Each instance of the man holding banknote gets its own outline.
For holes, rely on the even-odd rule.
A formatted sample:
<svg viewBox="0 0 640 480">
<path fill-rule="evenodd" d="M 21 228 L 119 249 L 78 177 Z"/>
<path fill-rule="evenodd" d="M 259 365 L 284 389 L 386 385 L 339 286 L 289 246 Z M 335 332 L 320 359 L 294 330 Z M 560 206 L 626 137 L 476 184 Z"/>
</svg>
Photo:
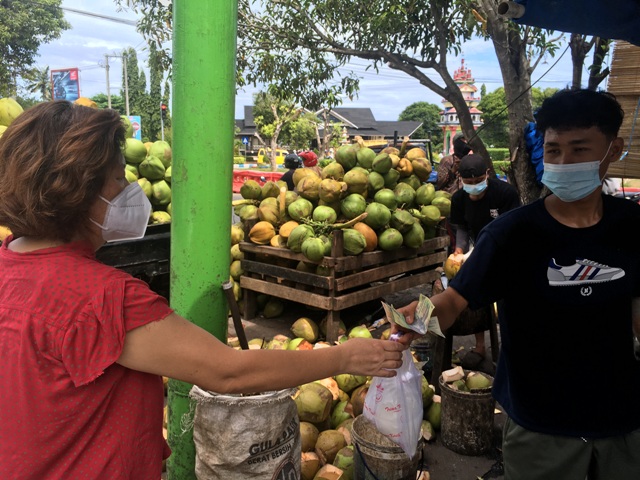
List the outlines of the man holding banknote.
<svg viewBox="0 0 640 480">
<path fill-rule="evenodd" d="M 562 90 L 545 100 L 537 115 L 537 127 L 544 136 L 544 183 L 552 193 L 542 199 L 499 216 L 480 232 L 473 252 L 447 290 L 431 299 L 442 330 L 447 330 L 466 306 L 476 309 L 501 299 L 501 350 L 492 393 L 508 415 L 503 432 L 503 454 L 506 480 L 640 480 L 640 362 L 635 359 L 633 339 L 640 331 L 640 243 L 626 240 L 640 237 L 640 205 L 602 193 L 602 181 L 610 163 L 620 159 L 624 144 L 618 133 L 624 114 L 615 97 L 607 93 L 584 90 Z M 416 302 L 399 310 L 412 322 Z M 416 334 L 408 334 L 401 338 L 407 343 Z"/>
</svg>

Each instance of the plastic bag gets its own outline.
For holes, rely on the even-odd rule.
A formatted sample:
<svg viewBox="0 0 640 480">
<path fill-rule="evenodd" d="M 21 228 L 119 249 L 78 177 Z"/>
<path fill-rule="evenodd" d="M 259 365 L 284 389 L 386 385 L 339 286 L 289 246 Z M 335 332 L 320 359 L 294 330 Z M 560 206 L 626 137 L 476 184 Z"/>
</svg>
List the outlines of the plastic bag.
<svg viewBox="0 0 640 480">
<path fill-rule="evenodd" d="M 397 369 L 397 375 L 391 378 L 379 377 L 374 377 L 365 398 L 363 415 L 374 423 L 378 431 L 400 446 L 409 458 L 413 458 L 416 452 L 421 433 L 423 410 L 421 386 L 423 373 L 416 368 L 409 348 L 403 351 L 403 365 Z"/>
</svg>

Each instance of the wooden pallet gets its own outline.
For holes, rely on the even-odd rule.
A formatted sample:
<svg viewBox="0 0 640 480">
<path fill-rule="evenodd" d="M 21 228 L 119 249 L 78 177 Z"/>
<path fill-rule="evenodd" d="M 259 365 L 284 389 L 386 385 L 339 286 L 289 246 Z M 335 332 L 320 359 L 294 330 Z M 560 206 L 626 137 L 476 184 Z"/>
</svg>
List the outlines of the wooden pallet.
<svg viewBox="0 0 640 480">
<path fill-rule="evenodd" d="M 312 263 L 302 255 L 287 249 L 241 242 L 239 246 L 245 257 L 241 264 L 244 272 L 240 279 L 245 301 L 244 319 L 253 319 L 257 316 L 256 297 L 260 293 L 318 308 L 327 311 L 327 342 L 334 342 L 337 338 L 341 310 L 419 285 L 429 283 L 440 276 L 434 269 L 442 266 L 447 256 L 448 236 L 440 236 L 427 240 L 417 249 L 403 248 L 389 252 L 378 250 L 348 257 L 343 254 L 342 231 L 335 231 L 331 256 L 326 256 L 317 264 L 328 268 L 328 276 L 298 271 L 296 267 L 300 261 Z"/>
</svg>

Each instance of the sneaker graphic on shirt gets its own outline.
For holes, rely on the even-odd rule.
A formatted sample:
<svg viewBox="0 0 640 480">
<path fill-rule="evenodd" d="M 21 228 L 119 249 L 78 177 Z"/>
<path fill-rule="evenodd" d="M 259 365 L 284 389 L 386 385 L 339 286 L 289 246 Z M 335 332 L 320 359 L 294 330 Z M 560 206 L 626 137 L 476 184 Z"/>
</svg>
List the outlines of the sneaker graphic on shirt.
<svg viewBox="0 0 640 480">
<path fill-rule="evenodd" d="M 563 286 L 578 285 L 607 282 L 621 278 L 625 275 L 625 271 L 621 268 L 611 267 L 587 259 L 577 258 L 573 265 L 563 266 L 556 264 L 555 259 L 551 259 L 548 266 L 547 275 L 550 286 Z"/>
</svg>

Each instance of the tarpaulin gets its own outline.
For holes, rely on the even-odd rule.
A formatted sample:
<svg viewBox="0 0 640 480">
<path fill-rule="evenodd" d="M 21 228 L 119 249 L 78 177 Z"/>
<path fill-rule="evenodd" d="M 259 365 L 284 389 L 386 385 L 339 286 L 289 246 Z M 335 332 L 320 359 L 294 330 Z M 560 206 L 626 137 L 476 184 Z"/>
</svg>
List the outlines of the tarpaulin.
<svg viewBox="0 0 640 480">
<path fill-rule="evenodd" d="M 239 193 L 241 185 L 247 180 L 255 180 L 262 186 L 268 181 L 278 181 L 284 173 L 282 172 L 264 172 L 244 170 L 238 170 L 234 169 L 233 174 L 233 193 Z"/>
<path fill-rule="evenodd" d="M 524 13 L 521 17 L 512 19 L 517 23 L 566 32 L 594 35 L 608 39 L 625 40 L 636 45 L 640 45 L 640 2 L 636 0 L 518 0 L 512 2 L 524 6 Z"/>
</svg>

